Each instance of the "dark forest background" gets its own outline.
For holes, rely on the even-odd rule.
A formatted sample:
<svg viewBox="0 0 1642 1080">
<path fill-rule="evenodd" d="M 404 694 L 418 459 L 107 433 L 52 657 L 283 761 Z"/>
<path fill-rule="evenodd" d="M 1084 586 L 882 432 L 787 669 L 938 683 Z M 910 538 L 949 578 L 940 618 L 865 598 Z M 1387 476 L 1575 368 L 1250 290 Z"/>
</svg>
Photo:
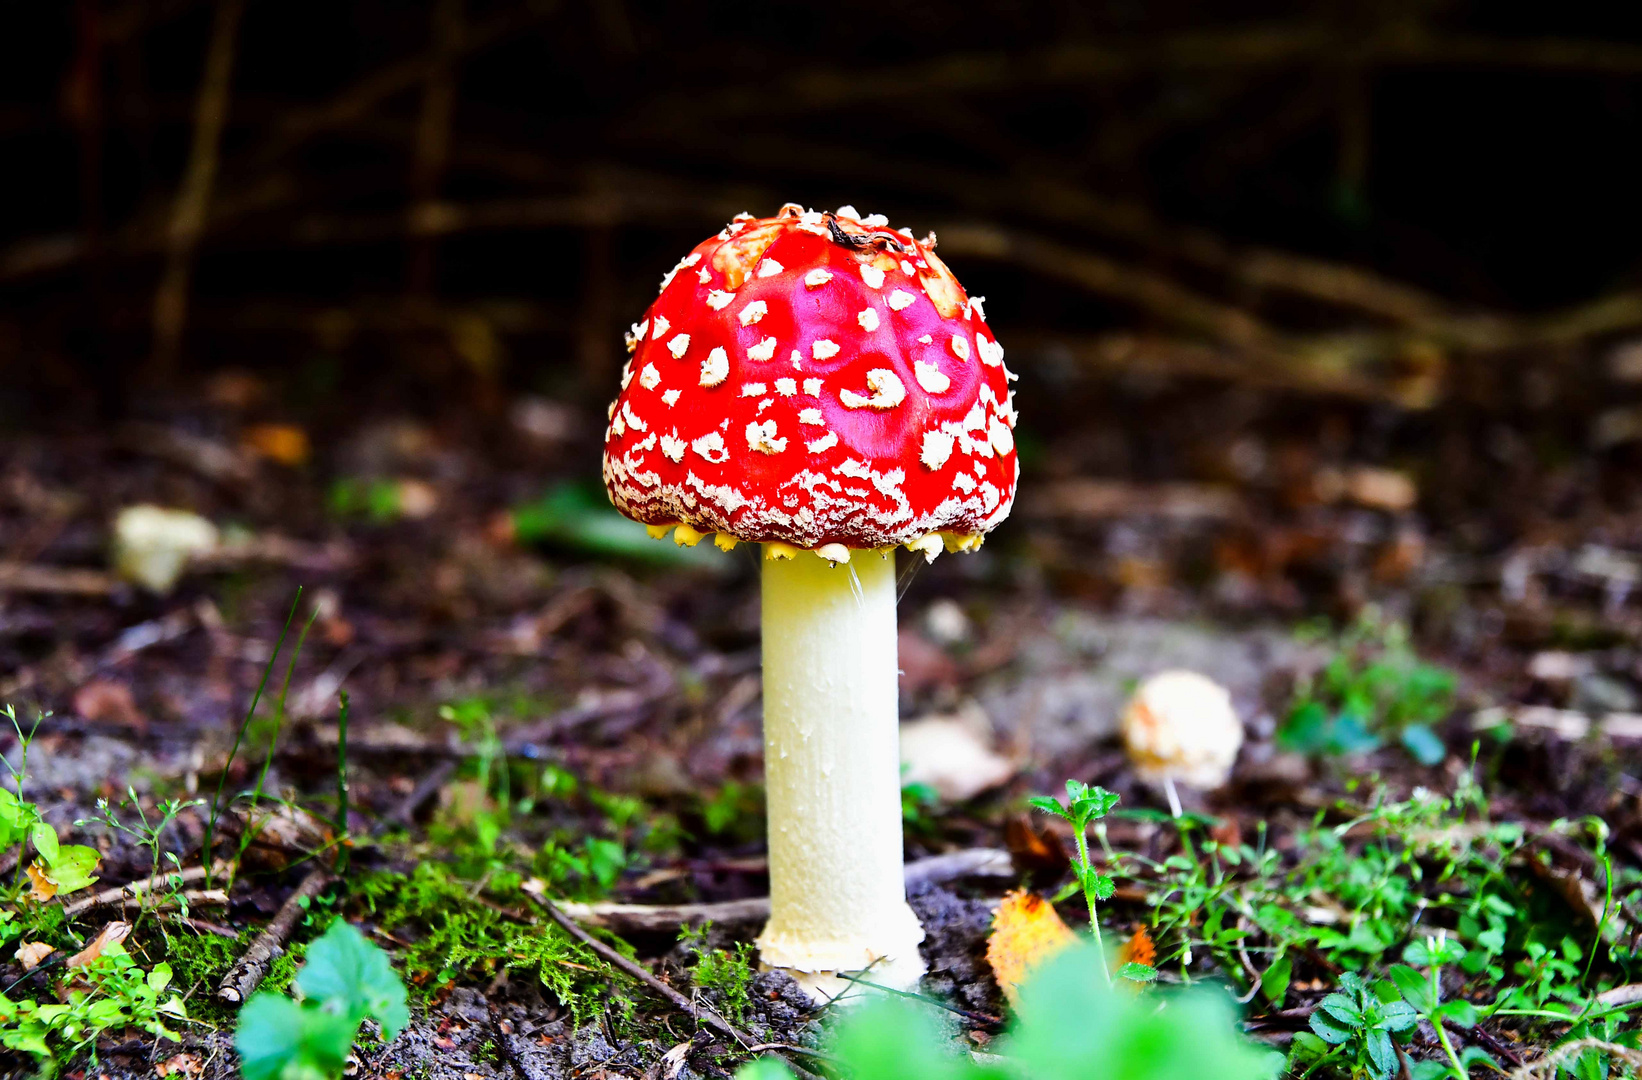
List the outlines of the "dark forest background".
<svg viewBox="0 0 1642 1080">
<path fill-rule="evenodd" d="M 613 391 L 624 325 L 637 318 L 676 255 L 741 210 L 766 215 L 788 200 L 827 208 L 847 202 L 941 239 L 941 252 L 988 311 L 1028 382 L 1026 420 L 1044 440 L 1088 415 L 1082 402 L 1116 380 L 1185 379 L 1422 411 L 1443 404 L 1502 412 L 1551 409 L 1584 425 L 1642 360 L 1623 346 L 1642 323 L 1642 6 L 1616 3 L 788 3 L 767 5 L 455 0 L 419 4 L 282 0 L 77 0 L 7 7 L 0 78 L 0 421 L 9 427 L 97 423 L 141 414 L 213 372 L 246 370 L 271 383 L 284 404 L 323 426 L 328 409 L 492 410 L 518 390 L 588 405 Z"/>
</svg>

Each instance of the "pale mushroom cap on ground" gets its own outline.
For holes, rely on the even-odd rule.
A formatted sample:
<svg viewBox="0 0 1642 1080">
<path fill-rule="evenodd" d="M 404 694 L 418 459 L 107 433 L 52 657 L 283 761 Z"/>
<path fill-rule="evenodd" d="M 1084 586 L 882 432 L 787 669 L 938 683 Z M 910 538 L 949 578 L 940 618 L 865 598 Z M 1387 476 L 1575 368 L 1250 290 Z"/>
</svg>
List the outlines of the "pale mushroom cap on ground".
<svg viewBox="0 0 1642 1080">
<path fill-rule="evenodd" d="M 208 520 L 191 512 L 143 504 L 124 508 L 117 516 L 114 525 L 113 561 L 116 573 L 122 578 L 158 594 L 168 593 L 180 578 L 190 558 L 211 552 L 218 545 L 218 529 Z"/>
<path fill-rule="evenodd" d="M 1152 675 L 1139 686 L 1123 713 L 1122 728 L 1129 756 L 1141 778 L 1154 782 L 1169 780 L 1195 788 L 1212 789 L 1225 784 L 1243 741 L 1243 726 L 1231 703 L 1229 691 L 1208 678 L 1193 671 L 1175 670 Z"/>
</svg>

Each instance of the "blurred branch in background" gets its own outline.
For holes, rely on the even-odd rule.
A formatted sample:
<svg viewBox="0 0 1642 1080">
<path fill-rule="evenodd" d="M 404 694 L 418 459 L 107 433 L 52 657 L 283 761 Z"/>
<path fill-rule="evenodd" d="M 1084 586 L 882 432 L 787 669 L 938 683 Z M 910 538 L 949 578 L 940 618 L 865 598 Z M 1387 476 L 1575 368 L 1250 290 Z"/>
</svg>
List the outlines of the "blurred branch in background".
<svg viewBox="0 0 1642 1080">
<path fill-rule="evenodd" d="M 152 366 L 155 377 L 167 378 L 173 375 L 185 325 L 194 251 L 204 227 L 218 166 L 219 144 L 228 115 L 230 86 L 237 33 L 244 6 L 243 0 L 217 0 L 207 55 L 195 111 L 193 136 L 186 170 L 167 228 L 165 268 L 154 301 Z"/>
<path fill-rule="evenodd" d="M 341 7 L 315 24 L 271 5 L 84 1 L 66 26 L 65 112 L 77 135 L 74 161 L 34 160 L 42 185 L 54 168 L 77 173 L 78 212 L 15 214 L 0 259 L 0 365 L 21 362 L 16 342 L 68 356 L 103 379 L 149 334 L 149 379 L 169 382 L 195 362 L 183 349 L 197 261 L 210 259 L 212 289 L 200 319 L 214 343 L 270 329 L 302 333 L 341 310 L 388 338 L 444 327 L 451 354 L 488 386 L 503 378 L 500 344 L 476 349 L 474 333 L 548 338 L 579 392 L 597 398 L 613 380 L 620 329 L 679 243 L 739 212 L 839 194 L 939 235 L 942 253 L 961 264 L 1006 266 L 1019 285 L 992 307 L 1015 353 L 1054 351 L 1091 376 L 1135 369 L 1425 408 L 1453 389 L 1453 364 L 1497 356 L 1546 361 L 1642 327 L 1642 290 L 1625 287 L 1624 225 L 1607 255 L 1609 289 L 1586 302 L 1500 303 L 1499 290 L 1481 289 L 1466 243 L 1385 220 L 1384 175 L 1419 171 L 1395 136 L 1409 106 L 1384 103 L 1388 78 L 1435 79 L 1456 95 L 1477 79 L 1586 80 L 1632 95 L 1642 71 L 1642 43 L 1504 33 L 1480 10 L 1325 13 L 1300 3 L 1286 19 L 1237 26 L 1156 16 L 1145 29 L 1082 10 L 1075 33 L 1051 12 L 1033 32 L 978 4 L 972 26 L 999 25 L 997 48 L 934 32 L 916 48 L 831 52 L 776 25 L 715 27 L 622 6 L 438 1 L 394 11 Z M 101 68 L 133 42 L 181 70 L 202 63 L 170 203 L 131 188 L 137 175 L 107 163 L 129 141 L 166 147 L 186 122 L 164 95 L 121 74 L 121 105 L 104 108 Z M 1282 191 L 1316 241 L 1294 250 L 1299 227 L 1183 198 L 1218 175 Z M 39 303 L 70 270 L 84 272 L 94 324 L 116 329 L 87 343 L 52 342 L 62 302 Z M 272 58 L 293 38 L 335 50 L 316 75 Z M 1383 238 L 1407 234 L 1464 272 L 1430 269 Z M 921 25 L 916 11 L 891 4 L 874 10 L 888 28 Z M 746 62 L 690 67 L 709 41 Z M 205 16 L 203 41 L 180 31 Z"/>
</svg>

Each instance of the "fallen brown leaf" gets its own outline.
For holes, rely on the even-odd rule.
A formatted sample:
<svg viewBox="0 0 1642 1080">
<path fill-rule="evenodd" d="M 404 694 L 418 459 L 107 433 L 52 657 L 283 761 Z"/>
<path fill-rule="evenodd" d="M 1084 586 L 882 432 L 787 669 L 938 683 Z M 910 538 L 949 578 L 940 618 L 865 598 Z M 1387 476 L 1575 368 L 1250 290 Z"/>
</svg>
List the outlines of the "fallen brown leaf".
<svg viewBox="0 0 1642 1080">
<path fill-rule="evenodd" d="M 74 695 L 73 706 L 76 713 L 90 722 L 116 725 L 146 732 L 148 720 L 137 706 L 130 689 L 125 685 L 109 681 L 99 680 L 86 683 Z"/>
<path fill-rule="evenodd" d="M 31 971 L 48 956 L 55 952 L 55 948 L 42 942 L 23 942 L 16 951 L 15 958 L 26 971 Z"/>
<path fill-rule="evenodd" d="M 105 949 L 112 944 L 123 942 L 132 930 L 130 923 L 116 920 L 108 923 L 86 947 L 68 959 L 67 967 L 71 969 L 88 965 L 100 957 Z"/>
<path fill-rule="evenodd" d="M 181 1076 L 190 1078 L 201 1076 L 204 1072 L 204 1064 L 196 1054 L 183 1052 L 155 1064 L 155 1073 L 161 1077 Z"/>
</svg>

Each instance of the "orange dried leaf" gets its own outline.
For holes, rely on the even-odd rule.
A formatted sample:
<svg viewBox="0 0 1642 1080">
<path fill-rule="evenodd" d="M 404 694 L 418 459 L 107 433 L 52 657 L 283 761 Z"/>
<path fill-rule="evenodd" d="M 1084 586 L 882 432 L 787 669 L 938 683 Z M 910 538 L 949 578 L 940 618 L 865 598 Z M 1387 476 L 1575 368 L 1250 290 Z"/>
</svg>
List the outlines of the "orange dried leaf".
<svg viewBox="0 0 1642 1080">
<path fill-rule="evenodd" d="M 58 885 L 48 877 L 38 860 L 27 866 L 26 871 L 31 883 L 31 899 L 42 901 L 51 900 L 58 893 Z"/>
<path fill-rule="evenodd" d="M 987 957 L 1002 991 L 1011 1005 L 1016 1004 L 1019 986 L 1031 970 L 1074 943 L 1076 938 L 1052 906 L 1041 895 L 1023 890 L 1006 894 L 997 911 L 987 949 Z"/>
<path fill-rule="evenodd" d="M 1136 929 L 1134 933 L 1123 945 L 1118 956 L 1116 967 L 1120 968 L 1127 963 L 1133 963 L 1149 967 L 1155 967 L 1156 953 L 1155 946 L 1145 927 L 1141 926 Z"/>
<path fill-rule="evenodd" d="M 288 466 L 300 466 L 308 460 L 311 448 L 308 437 L 303 429 L 292 425 L 268 423 L 253 425 L 245 429 L 242 435 L 242 443 L 254 453 L 280 464 Z"/>
</svg>

